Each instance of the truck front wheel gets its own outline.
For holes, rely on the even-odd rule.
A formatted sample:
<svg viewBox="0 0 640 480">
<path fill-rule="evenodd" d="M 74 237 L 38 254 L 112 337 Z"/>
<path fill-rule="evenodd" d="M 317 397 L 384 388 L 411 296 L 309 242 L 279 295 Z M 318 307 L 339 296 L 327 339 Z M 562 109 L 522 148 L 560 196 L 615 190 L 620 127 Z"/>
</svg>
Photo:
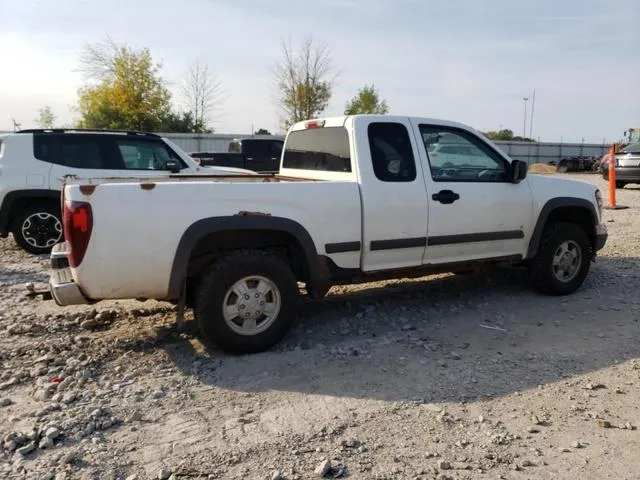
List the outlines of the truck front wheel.
<svg viewBox="0 0 640 480">
<path fill-rule="evenodd" d="M 557 222 L 549 225 L 545 228 L 537 254 L 530 264 L 530 273 L 534 290 L 547 295 L 566 295 L 574 292 L 582 285 L 589 271 L 591 259 L 591 246 L 587 235 L 583 228 L 575 224 L 566 222 Z"/>
<path fill-rule="evenodd" d="M 267 350 L 279 342 L 287 333 L 295 316 L 299 298 L 296 278 L 287 264 L 276 256 L 259 250 L 244 250 L 231 253 L 214 263 L 202 276 L 197 288 L 194 313 L 200 329 L 205 337 L 213 344 L 228 353 L 239 354 L 255 353 Z"/>
</svg>

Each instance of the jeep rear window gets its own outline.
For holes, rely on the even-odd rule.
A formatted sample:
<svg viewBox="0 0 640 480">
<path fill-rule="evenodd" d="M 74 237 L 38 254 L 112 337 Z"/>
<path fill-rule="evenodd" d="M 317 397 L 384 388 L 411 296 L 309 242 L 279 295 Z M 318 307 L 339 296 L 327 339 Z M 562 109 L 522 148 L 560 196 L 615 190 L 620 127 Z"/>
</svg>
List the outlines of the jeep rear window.
<svg viewBox="0 0 640 480">
<path fill-rule="evenodd" d="M 344 127 L 320 127 L 294 131 L 288 135 L 285 145 L 283 163 L 283 168 L 307 170 L 342 172 L 351 172 L 351 164 L 349 138 L 347 131 Z"/>
<path fill-rule="evenodd" d="M 55 147 L 52 135 L 46 135 L 34 134 L 33 139 L 33 147 L 34 151 L 33 154 L 36 159 L 51 163 L 55 163 L 54 157 L 55 153 Z"/>
<path fill-rule="evenodd" d="M 110 137 L 106 135 L 82 134 L 69 134 L 35 133 L 33 137 L 33 143 L 34 157 L 39 160 L 71 168 L 90 169 L 104 169 L 111 170 L 124 168 L 120 158 L 114 155 L 110 146 Z"/>
</svg>

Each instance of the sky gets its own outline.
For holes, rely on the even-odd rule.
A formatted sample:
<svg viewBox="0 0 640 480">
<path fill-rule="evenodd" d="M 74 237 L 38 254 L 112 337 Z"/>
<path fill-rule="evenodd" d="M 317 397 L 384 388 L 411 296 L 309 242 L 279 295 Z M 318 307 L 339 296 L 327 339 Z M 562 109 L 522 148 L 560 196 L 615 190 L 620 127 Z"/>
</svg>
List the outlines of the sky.
<svg viewBox="0 0 640 480">
<path fill-rule="evenodd" d="M 55 0 L 0 0 L 0 130 L 11 130 L 14 118 L 24 128 L 35 128 L 39 108 L 49 104 L 61 125 L 71 123 L 76 117 L 77 92 L 84 82 L 78 70 L 82 46 L 107 38 L 137 48 L 148 47 L 154 59 L 162 63 L 162 75 L 170 84 L 175 105 L 185 107 L 177 86 L 194 60 L 208 64 L 218 77 L 223 93 L 213 124 L 218 133 L 245 134 L 262 127 L 278 133 L 281 113 L 275 100 L 274 67 L 282 57 L 281 41 L 289 39 L 295 47 L 308 35 L 330 47 L 332 62 L 333 96 L 325 115 L 342 115 L 346 102 L 364 85 L 373 83 L 394 114 L 441 118 L 462 122 L 482 131 L 508 128 L 522 136 L 527 96 L 527 136 L 531 127 L 532 92 L 535 88 L 532 136 L 543 141 L 602 143 L 619 140 L 627 128 L 640 127 L 640 0 L 319 0 L 308 2 L 284 0 Z"/>
</svg>

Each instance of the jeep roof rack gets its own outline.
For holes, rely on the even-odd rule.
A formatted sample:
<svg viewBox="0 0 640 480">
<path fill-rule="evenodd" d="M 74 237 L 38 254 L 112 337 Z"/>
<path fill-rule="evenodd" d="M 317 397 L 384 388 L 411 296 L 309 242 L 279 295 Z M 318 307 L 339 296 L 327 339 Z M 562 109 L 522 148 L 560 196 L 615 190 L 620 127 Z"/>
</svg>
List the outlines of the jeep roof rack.
<svg viewBox="0 0 640 480">
<path fill-rule="evenodd" d="M 121 130 L 99 129 L 66 128 L 56 128 L 48 129 L 30 129 L 20 130 L 14 133 L 65 133 L 69 132 L 86 133 L 96 133 L 117 134 L 121 134 L 133 136 L 159 137 L 159 135 L 149 132 L 135 131 Z"/>
</svg>

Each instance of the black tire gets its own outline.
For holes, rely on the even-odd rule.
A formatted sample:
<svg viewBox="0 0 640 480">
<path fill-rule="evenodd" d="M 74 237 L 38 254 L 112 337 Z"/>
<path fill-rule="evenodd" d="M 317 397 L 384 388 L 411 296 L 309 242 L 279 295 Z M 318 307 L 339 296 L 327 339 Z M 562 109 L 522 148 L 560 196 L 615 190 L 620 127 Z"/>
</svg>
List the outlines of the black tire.
<svg viewBox="0 0 640 480">
<path fill-rule="evenodd" d="M 214 263 L 202 276 L 196 292 L 194 315 L 203 334 L 211 343 L 227 353 L 238 354 L 258 353 L 269 349 L 279 342 L 287 333 L 295 317 L 299 299 L 297 280 L 286 263 L 274 255 L 258 250 L 242 250 L 231 253 Z M 223 312 L 225 304 L 238 305 L 238 312 L 249 312 L 253 306 L 259 310 L 266 308 L 258 306 L 259 301 L 263 306 L 270 298 L 272 306 L 276 304 L 276 292 L 279 297 L 279 310 L 272 321 L 258 325 L 259 320 L 255 320 L 257 328 L 266 328 L 253 334 L 239 333 L 229 324 L 234 324 L 236 329 L 245 328 L 232 320 L 226 320 Z M 261 300 L 255 300 L 252 292 L 244 305 L 242 298 L 231 292 L 232 287 L 237 283 L 256 276 L 269 280 L 274 288 Z M 259 293 L 256 289 L 255 296 Z M 239 315 L 235 320 L 240 320 Z"/>
<path fill-rule="evenodd" d="M 569 166 L 567 161 L 565 160 L 561 160 L 558 165 L 556 169 L 557 172 L 560 173 L 567 173 L 569 169 Z"/>
<path fill-rule="evenodd" d="M 564 222 L 557 222 L 549 225 L 545 228 L 537 254 L 530 264 L 529 269 L 533 288 L 542 294 L 557 296 L 570 294 L 576 291 L 583 283 L 589 271 L 592 257 L 592 248 L 586 232 L 576 224 Z M 580 255 L 575 276 L 568 278 L 564 281 L 558 278 L 555 272 L 554 259 L 562 244 L 571 246 L 575 250 L 579 250 Z"/>
<path fill-rule="evenodd" d="M 622 181 L 617 181 L 615 182 L 615 186 L 617 189 L 621 189 L 625 187 L 626 186 L 626 182 Z"/>
<path fill-rule="evenodd" d="M 15 241 L 25 251 L 32 254 L 48 254 L 56 243 L 63 241 L 63 234 L 60 208 L 55 205 L 44 203 L 30 205 L 18 213 L 14 218 L 12 224 L 12 233 Z"/>
</svg>

